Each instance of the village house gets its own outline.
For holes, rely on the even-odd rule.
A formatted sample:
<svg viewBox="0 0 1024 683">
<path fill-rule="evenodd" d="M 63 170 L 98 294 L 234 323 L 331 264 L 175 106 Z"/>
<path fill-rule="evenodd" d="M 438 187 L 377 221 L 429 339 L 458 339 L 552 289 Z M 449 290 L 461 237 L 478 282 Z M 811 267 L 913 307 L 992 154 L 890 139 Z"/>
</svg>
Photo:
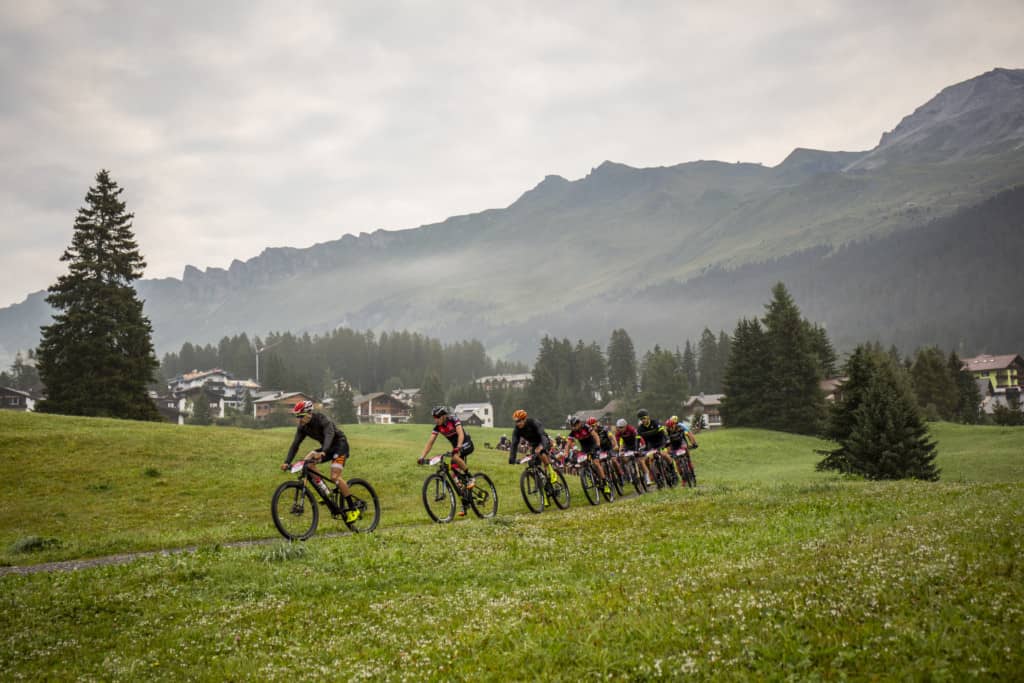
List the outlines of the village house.
<svg viewBox="0 0 1024 683">
<path fill-rule="evenodd" d="M 163 403 L 174 400 L 179 416 L 177 422 L 182 423 L 185 415 L 194 414 L 194 402 L 205 392 L 209 405 L 211 417 L 224 418 L 229 409 L 242 410 L 247 396 L 256 396 L 261 386 L 252 380 L 236 380 L 232 374 L 220 369 L 213 369 L 203 371 L 195 370 L 178 376 L 168 382 L 169 399 L 161 398 L 157 406 L 166 417 L 171 417 L 172 409 L 169 405 L 161 408 Z"/>
<path fill-rule="evenodd" d="M 0 387 L 0 409 L 20 411 L 30 411 L 34 410 L 37 399 L 27 392 L 8 387 Z"/>
<path fill-rule="evenodd" d="M 725 396 L 724 394 L 701 394 L 689 396 L 683 407 L 685 414 L 690 415 L 690 424 L 705 429 L 710 429 L 722 426 L 722 419 L 720 411 L 722 400 Z"/>
<path fill-rule="evenodd" d="M 470 415 L 476 415 L 479 420 L 479 425 L 473 425 L 490 428 L 494 426 L 494 413 L 493 404 L 489 403 L 473 403 L 459 404 L 454 407 L 453 411 L 464 424 L 473 424 L 470 420 Z"/>
<path fill-rule="evenodd" d="M 300 401 L 307 400 L 312 400 L 312 397 L 302 392 L 289 392 L 276 391 L 272 392 L 261 392 L 253 401 L 253 417 L 259 421 L 265 420 L 276 411 L 285 411 L 290 414 L 295 404 Z"/>
<path fill-rule="evenodd" d="M 411 405 L 385 392 L 377 392 L 369 394 L 356 396 L 353 400 L 356 410 L 358 423 L 385 424 L 406 423 L 410 420 L 412 413 Z"/>
<path fill-rule="evenodd" d="M 507 374 L 488 376 L 478 378 L 473 382 L 488 392 L 493 390 L 516 389 L 522 389 L 526 387 L 532 379 L 531 373 L 521 373 L 519 374 Z"/>
<path fill-rule="evenodd" d="M 994 394 L 1004 393 L 1009 389 L 1021 390 L 1024 377 L 1024 358 L 1017 354 L 995 356 L 991 355 L 982 355 L 971 358 L 963 359 L 963 366 L 975 379 L 988 380 Z"/>
</svg>

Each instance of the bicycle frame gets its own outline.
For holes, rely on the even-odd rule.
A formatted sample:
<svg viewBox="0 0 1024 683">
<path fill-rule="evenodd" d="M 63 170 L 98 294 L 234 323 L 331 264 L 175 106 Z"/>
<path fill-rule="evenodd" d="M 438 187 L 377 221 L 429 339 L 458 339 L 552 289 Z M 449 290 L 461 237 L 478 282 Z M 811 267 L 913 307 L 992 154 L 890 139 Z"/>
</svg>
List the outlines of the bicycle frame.
<svg viewBox="0 0 1024 683">
<path fill-rule="evenodd" d="M 467 492 L 460 482 L 457 482 L 452 473 L 453 468 L 451 464 L 448 460 L 452 456 L 452 452 L 447 452 L 429 459 L 427 465 L 437 465 L 437 471 L 446 481 L 451 488 L 458 493 L 464 502 L 467 502 Z"/>
<path fill-rule="evenodd" d="M 334 500 L 334 493 L 338 490 L 336 484 L 328 477 L 326 477 L 316 469 L 313 463 L 304 460 L 299 463 L 292 465 L 291 471 L 298 474 L 298 480 L 302 481 L 305 488 L 310 489 L 323 501 L 330 511 L 332 515 L 340 515 L 345 511 L 343 506 L 339 506 Z M 327 484 L 330 494 L 326 496 L 313 481 L 314 476 L 319 478 L 325 482 L 331 482 Z M 333 490 L 329 490 L 331 486 L 335 486 Z"/>
</svg>

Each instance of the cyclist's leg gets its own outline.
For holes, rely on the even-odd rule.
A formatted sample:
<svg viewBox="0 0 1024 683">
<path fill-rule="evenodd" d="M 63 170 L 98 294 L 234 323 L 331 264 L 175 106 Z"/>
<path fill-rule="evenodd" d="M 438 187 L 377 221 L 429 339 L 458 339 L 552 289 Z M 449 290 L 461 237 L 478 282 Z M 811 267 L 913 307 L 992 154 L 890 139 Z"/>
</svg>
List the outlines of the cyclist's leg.
<svg viewBox="0 0 1024 683">
<path fill-rule="evenodd" d="M 331 458 L 331 479 L 338 487 L 341 494 L 347 501 L 351 502 L 350 497 L 350 491 L 348 486 L 342 475 L 349 453 L 349 448 L 347 440 L 342 439 L 340 446 L 337 451 L 324 455 Z"/>
</svg>

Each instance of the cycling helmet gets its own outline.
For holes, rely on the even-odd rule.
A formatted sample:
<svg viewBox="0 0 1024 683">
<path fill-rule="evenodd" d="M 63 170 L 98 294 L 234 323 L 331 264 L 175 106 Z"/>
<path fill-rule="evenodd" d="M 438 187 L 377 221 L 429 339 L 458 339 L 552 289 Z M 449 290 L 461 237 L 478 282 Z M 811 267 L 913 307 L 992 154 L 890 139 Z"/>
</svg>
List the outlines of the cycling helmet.
<svg viewBox="0 0 1024 683">
<path fill-rule="evenodd" d="M 649 417 L 649 412 L 645 409 L 639 409 L 637 413 L 637 419 L 641 419 L 645 417 Z"/>
<path fill-rule="evenodd" d="M 679 421 L 679 417 L 676 415 L 672 415 L 670 419 L 672 421 L 675 423 L 678 423 Z"/>
<path fill-rule="evenodd" d="M 512 417 L 514 421 L 525 420 L 528 415 L 526 411 L 521 409 L 519 409 L 514 412 Z"/>
<path fill-rule="evenodd" d="M 623 418 L 621 418 L 617 420 L 616 425 L 617 428 L 622 429 L 626 427 L 627 425 L 627 421 Z"/>
<path fill-rule="evenodd" d="M 567 423 L 571 426 L 576 426 L 582 422 L 578 416 L 574 415 L 570 415 L 567 419 Z"/>
<path fill-rule="evenodd" d="M 448 412 L 446 407 L 441 405 L 437 405 L 432 410 L 432 417 L 436 418 L 442 416 L 447 415 Z"/>
<path fill-rule="evenodd" d="M 587 418 L 586 423 L 589 426 L 593 426 L 597 424 L 598 422 L 597 418 L 592 416 L 592 417 Z"/>
<path fill-rule="evenodd" d="M 292 410 L 292 414 L 296 416 L 301 416 L 311 414 L 314 407 L 313 402 L 308 400 L 304 400 L 296 403 Z"/>
<path fill-rule="evenodd" d="M 674 416 L 665 421 L 664 426 L 669 429 L 673 428 L 678 422 L 678 417 Z"/>
</svg>

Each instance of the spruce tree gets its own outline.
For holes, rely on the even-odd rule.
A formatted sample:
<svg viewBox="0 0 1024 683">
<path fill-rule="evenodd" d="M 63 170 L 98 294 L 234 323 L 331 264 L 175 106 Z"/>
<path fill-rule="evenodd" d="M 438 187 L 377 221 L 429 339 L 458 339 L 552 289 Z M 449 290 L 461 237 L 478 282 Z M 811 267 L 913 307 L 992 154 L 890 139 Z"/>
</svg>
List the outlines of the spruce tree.
<svg viewBox="0 0 1024 683">
<path fill-rule="evenodd" d="M 818 357 L 814 350 L 808 325 L 782 282 L 773 287 L 773 300 L 769 303 L 763 320 L 769 365 L 768 382 L 763 399 L 771 409 L 762 426 L 769 429 L 804 434 L 816 434 L 825 415 L 824 396 L 819 385 L 821 377 Z"/>
<path fill-rule="evenodd" d="M 820 452 L 826 456 L 816 467 L 820 470 L 832 470 L 864 476 L 870 479 L 916 478 L 926 480 L 937 480 L 940 471 L 934 466 L 935 444 L 929 440 L 927 429 L 918 411 L 915 398 L 904 369 L 876 346 L 861 345 L 857 348 L 848 360 L 845 373 L 849 379 L 843 385 L 842 398 L 832 407 L 825 436 L 838 444 L 835 449 Z"/>
<path fill-rule="evenodd" d="M 761 426 L 767 418 L 768 407 L 763 398 L 767 390 L 769 365 L 764 333 L 757 319 L 740 319 L 733 335 L 729 361 L 726 367 L 723 387 L 725 395 L 722 401 L 721 413 L 724 424 L 728 426 Z"/>
<path fill-rule="evenodd" d="M 718 361 L 718 345 L 715 335 L 705 326 L 698 344 L 698 384 L 695 390 L 704 393 L 719 393 L 721 388 L 721 376 L 719 372 L 720 365 Z"/>
<path fill-rule="evenodd" d="M 925 409 L 927 414 L 934 411 L 941 420 L 952 420 L 955 414 L 959 400 L 957 384 L 949 372 L 947 360 L 944 354 L 936 347 L 925 347 L 917 351 L 910 373 L 919 408 Z"/>
<path fill-rule="evenodd" d="M 143 304 L 130 284 L 142 275 L 146 264 L 139 252 L 132 229 L 133 214 L 125 212 L 125 203 L 118 199 L 122 192 L 106 170 L 101 170 L 85 198 L 86 205 L 78 210 L 71 244 L 61 257 L 70 267 L 48 291 L 47 302 L 56 309 L 53 324 L 44 327 L 37 355 L 40 379 L 46 387 L 47 398 L 37 406 L 43 412 L 159 421 L 160 415 L 146 391 L 159 365 L 153 350 L 151 324 L 143 313 Z"/>
<path fill-rule="evenodd" d="M 697 392 L 698 384 L 698 375 L 696 357 L 689 339 L 685 342 L 684 350 L 682 356 L 682 369 L 686 378 L 686 383 L 689 391 L 693 392 Z"/>
<path fill-rule="evenodd" d="M 608 373 L 608 383 L 612 395 L 617 398 L 625 398 L 635 395 L 638 376 L 636 355 L 633 343 L 627 331 L 621 328 L 613 331 L 607 349 Z"/>
<path fill-rule="evenodd" d="M 337 424 L 353 424 L 357 422 L 356 408 L 354 404 L 354 395 L 348 383 L 344 381 L 333 382 L 331 394 L 332 404 L 332 416 Z M 417 408 L 423 404 L 417 404 Z M 414 414 L 417 412 L 414 408 Z"/>
<path fill-rule="evenodd" d="M 947 369 L 957 388 L 957 405 L 955 411 L 954 419 L 965 424 L 977 424 L 980 417 L 980 406 L 981 398 L 980 393 L 973 377 L 964 367 L 963 363 L 955 351 L 950 354 L 947 364 Z"/>
<path fill-rule="evenodd" d="M 639 399 L 641 404 L 655 416 L 662 421 L 672 415 L 681 412 L 686 395 L 685 377 L 678 366 L 674 354 L 657 346 L 646 354 L 643 365 L 642 388 Z"/>
<path fill-rule="evenodd" d="M 420 400 L 413 412 L 413 421 L 422 424 L 432 424 L 432 411 L 435 406 L 443 405 L 445 400 L 444 391 L 440 379 L 436 373 L 428 371 L 424 377 L 420 389 Z"/>
</svg>

